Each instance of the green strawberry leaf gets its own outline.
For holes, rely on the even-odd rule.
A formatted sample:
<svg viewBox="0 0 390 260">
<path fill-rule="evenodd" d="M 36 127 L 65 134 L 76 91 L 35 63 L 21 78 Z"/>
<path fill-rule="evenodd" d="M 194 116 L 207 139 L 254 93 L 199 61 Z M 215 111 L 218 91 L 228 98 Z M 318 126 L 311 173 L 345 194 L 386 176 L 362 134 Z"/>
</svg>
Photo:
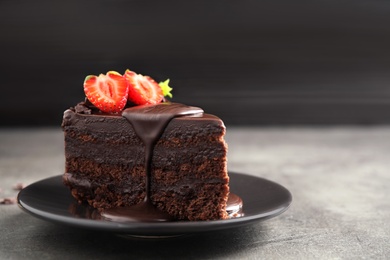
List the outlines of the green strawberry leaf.
<svg viewBox="0 0 390 260">
<path fill-rule="evenodd" d="M 172 98 L 172 94 L 170 93 L 172 90 L 171 86 L 170 88 L 169 85 L 169 81 L 171 80 L 167 79 L 166 81 L 158 83 L 161 88 L 164 96 L 168 96 L 168 97 Z"/>
</svg>

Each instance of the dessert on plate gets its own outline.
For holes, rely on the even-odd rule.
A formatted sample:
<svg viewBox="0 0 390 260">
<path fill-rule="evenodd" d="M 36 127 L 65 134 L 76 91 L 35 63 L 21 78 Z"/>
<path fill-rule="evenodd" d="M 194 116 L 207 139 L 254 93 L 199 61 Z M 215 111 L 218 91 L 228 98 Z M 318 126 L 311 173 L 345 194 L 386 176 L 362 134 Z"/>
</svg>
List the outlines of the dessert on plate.
<svg viewBox="0 0 390 260">
<path fill-rule="evenodd" d="M 205 113 L 202 109 L 177 103 L 168 102 L 164 96 L 172 97 L 170 93 L 169 80 L 159 83 L 148 77 L 128 70 L 122 75 L 113 71 L 97 76 L 87 76 L 84 82 L 86 100 L 65 111 L 62 124 L 65 140 L 65 172 L 62 179 L 69 188 L 73 197 L 81 203 L 86 203 L 99 210 L 104 218 L 113 220 L 132 221 L 208 220 L 228 219 L 227 204 L 229 193 L 229 179 L 227 171 L 227 145 L 224 140 L 225 128 L 223 121 L 218 117 Z"/>
</svg>

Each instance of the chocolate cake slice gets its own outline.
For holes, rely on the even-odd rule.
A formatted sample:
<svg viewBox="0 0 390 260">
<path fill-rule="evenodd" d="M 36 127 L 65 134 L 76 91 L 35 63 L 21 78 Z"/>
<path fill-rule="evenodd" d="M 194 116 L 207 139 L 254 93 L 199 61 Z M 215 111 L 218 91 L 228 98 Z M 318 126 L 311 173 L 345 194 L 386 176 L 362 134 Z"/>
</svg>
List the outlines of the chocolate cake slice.
<svg viewBox="0 0 390 260">
<path fill-rule="evenodd" d="M 80 202 L 86 202 L 103 213 L 113 209 L 121 209 L 148 203 L 160 211 L 166 213 L 172 218 L 178 220 L 214 220 L 227 218 L 226 205 L 229 194 L 229 178 L 227 172 L 227 146 L 224 140 L 225 128 L 222 120 L 215 116 L 203 113 L 201 109 L 174 103 L 162 103 L 151 106 L 139 106 L 128 108 L 117 114 L 105 114 L 83 102 L 65 111 L 62 126 L 65 137 L 65 173 L 63 177 L 64 182 L 70 189 L 73 196 Z"/>
</svg>

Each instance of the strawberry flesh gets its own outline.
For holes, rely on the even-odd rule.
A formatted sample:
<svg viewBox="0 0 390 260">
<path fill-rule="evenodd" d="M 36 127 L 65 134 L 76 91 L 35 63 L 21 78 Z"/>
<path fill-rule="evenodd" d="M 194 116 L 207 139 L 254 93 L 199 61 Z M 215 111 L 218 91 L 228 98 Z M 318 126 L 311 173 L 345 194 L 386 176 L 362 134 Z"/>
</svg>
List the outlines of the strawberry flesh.
<svg viewBox="0 0 390 260">
<path fill-rule="evenodd" d="M 163 99 L 163 93 L 161 88 L 158 83 L 154 81 L 151 77 L 142 75 L 129 70 L 126 70 L 124 77 L 127 81 L 129 85 L 128 94 L 128 100 L 137 105 L 154 104 L 160 103 Z"/>
<path fill-rule="evenodd" d="M 84 91 L 89 101 L 99 109 L 104 112 L 111 113 L 117 113 L 123 110 L 126 104 L 128 95 L 128 84 L 125 78 L 120 74 L 114 71 L 110 71 L 105 74 L 107 75 L 101 74 L 98 76 L 93 75 L 87 76 L 84 82 Z"/>
</svg>

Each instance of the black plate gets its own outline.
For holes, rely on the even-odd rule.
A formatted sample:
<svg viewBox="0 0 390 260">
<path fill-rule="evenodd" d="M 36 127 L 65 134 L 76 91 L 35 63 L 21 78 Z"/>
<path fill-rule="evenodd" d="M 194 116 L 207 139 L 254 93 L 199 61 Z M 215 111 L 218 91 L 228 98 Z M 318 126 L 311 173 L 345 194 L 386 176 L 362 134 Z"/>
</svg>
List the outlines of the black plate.
<svg viewBox="0 0 390 260">
<path fill-rule="evenodd" d="M 18 202 L 20 207 L 32 215 L 52 222 L 90 229 L 99 230 L 143 236 L 167 236 L 219 230 L 238 227 L 276 216 L 287 210 L 292 201 L 292 197 L 289 191 L 281 185 L 262 178 L 239 173 L 229 172 L 231 192 L 236 194 L 243 199 L 243 208 L 244 216 L 227 220 L 205 221 L 184 221 L 152 223 L 148 222 L 125 223 L 121 223 L 98 219 L 99 213 L 92 208 L 86 205 L 79 205 L 71 195 L 67 187 L 63 185 L 61 176 L 57 176 L 42 180 L 28 186 L 21 191 L 18 196 Z"/>
</svg>

